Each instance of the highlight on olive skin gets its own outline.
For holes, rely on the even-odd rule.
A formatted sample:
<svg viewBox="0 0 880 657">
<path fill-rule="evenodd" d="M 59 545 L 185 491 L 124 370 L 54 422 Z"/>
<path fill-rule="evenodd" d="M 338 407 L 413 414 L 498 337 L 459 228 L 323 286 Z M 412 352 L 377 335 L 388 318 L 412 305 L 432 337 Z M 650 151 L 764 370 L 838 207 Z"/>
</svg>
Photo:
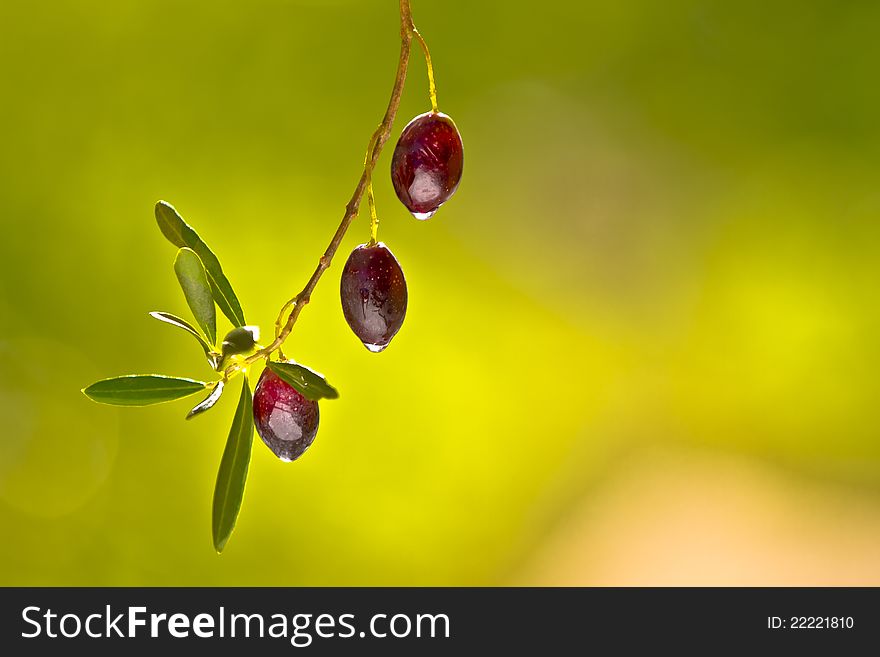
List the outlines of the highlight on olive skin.
<svg viewBox="0 0 880 657">
<path fill-rule="evenodd" d="M 440 112 L 427 112 L 416 117 L 404 128 L 393 153 L 391 168 L 392 183 L 398 197 L 416 219 L 423 220 L 430 218 L 457 190 L 462 175 L 463 163 L 463 146 L 459 131 L 450 117 Z"/>
<path fill-rule="evenodd" d="M 310 446 L 314 440 L 318 429 L 319 419 L 318 403 L 308 399 L 274 373 L 270 368 L 266 367 L 263 371 L 254 391 L 253 402 L 253 412 L 255 428 L 263 441 L 276 456 L 283 461 L 290 462 L 300 457 Z"/>
<path fill-rule="evenodd" d="M 385 349 L 401 327 L 405 317 L 408 297 L 406 283 L 402 270 L 396 258 L 386 245 L 380 242 L 375 244 L 363 244 L 354 249 L 343 267 L 340 290 L 343 313 L 348 324 L 367 349 L 373 352 L 379 352 Z"/>
</svg>

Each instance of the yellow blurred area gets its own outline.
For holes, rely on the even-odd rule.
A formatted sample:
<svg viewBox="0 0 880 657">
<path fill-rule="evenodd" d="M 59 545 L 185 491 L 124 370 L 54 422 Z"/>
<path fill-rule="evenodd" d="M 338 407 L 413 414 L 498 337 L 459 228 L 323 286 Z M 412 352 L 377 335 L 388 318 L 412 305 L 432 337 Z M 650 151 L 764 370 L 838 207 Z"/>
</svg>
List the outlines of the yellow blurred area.
<svg viewBox="0 0 880 657">
<path fill-rule="evenodd" d="M 79 389 L 99 378 L 136 372 L 211 377 L 192 339 L 147 317 L 153 309 L 189 316 L 172 270 L 173 252 L 151 217 L 156 199 L 171 201 L 218 254 L 248 316 L 267 335 L 282 303 L 301 289 L 333 233 L 360 172 L 364 148 L 387 103 L 398 49 L 397 3 L 392 0 L 209 2 L 58 0 L 49 6 L 7 3 L 0 7 L 0 74 L 5 92 L 0 108 L 0 197 L 5 240 L 0 241 L 0 409 L 5 426 L 0 439 L 0 585 L 89 585 L 880 584 L 880 340 L 880 223 L 877 3 L 650 1 L 626 3 L 413 1 L 414 18 L 433 51 L 440 106 L 461 129 L 467 160 L 460 189 L 432 220 L 417 223 L 393 196 L 384 152 L 375 175 L 381 239 L 395 252 L 407 277 L 410 307 L 402 330 L 382 355 L 369 354 L 346 327 L 338 300 L 339 259 L 322 279 L 285 350 L 326 375 L 342 397 L 321 403 L 321 429 L 311 450 L 293 464 L 281 463 L 256 439 L 241 518 L 222 557 L 210 549 L 211 494 L 237 395 L 228 393 L 212 411 L 185 423 L 188 401 L 137 410 L 96 406 Z M 424 67 L 416 50 L 395 132 L 429 106 Z M 366 211 L 347 234 L 339 258 L 369 237 Z"/>
</svg>

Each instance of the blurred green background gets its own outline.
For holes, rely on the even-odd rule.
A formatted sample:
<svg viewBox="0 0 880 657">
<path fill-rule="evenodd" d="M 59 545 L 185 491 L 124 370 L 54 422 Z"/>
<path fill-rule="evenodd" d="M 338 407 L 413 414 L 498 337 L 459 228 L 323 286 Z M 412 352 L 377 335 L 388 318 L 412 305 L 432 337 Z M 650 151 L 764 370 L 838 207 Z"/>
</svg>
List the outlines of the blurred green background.
<svg viewBox="0 0 880 657">
<path fill-rule="evenodd" d="M 225 554 L 212 551 L 209 503 L 238 388 L 209 413 L 184 424 L 190 400 L 146 409 L 117 409 L 89 403 L 78 390 L 98 378 L 133 372 L 210 376 L 192 339 L 147 317 L 152 309 L 188 315 L 171 268 L 174 252 L 157 231 L 151 209 L 160 197 L 172 203 L 218 253 L 251 321 L 268 332 L 280 305 L 302 287 L 338 222 L 391 88 L 398 47 L 397 3 L 392 0 L 211 2 L 80 0 L 1 4 L 0 197 L 4 238 L 0 243 L 0 412 L 0 585 L 679 584 L 880 584 L 880 315 L 877 290 L 880 279 L 880 87 L 880 2 L 481 2 L 413 0 L 414 18 L 433 49 L 441 108 L 457 120 L 466 149 L 465 175 L 456 197 L 427 223 L 414 221 L 393 196 L 385 151 L 375 178 L 382 238 L 396 253 L 409 280 L 410 305 L 404 328 L 384 354 L 370 355 L 347 329 L 338 302 L 339 260 L 321 283 L 289 342 L 288 354 L 326 374 L 343 396 L 322 404 L 321 430 L 311 450 L 295 464 L 280 463 L 257 439 L 242 514 Z M 417 50 L 394 136 L 409 118 L 428 109 L 424 66 Z M 369 237 L 364 214 L 346 237 L 339 257 Z"/>
</svg>

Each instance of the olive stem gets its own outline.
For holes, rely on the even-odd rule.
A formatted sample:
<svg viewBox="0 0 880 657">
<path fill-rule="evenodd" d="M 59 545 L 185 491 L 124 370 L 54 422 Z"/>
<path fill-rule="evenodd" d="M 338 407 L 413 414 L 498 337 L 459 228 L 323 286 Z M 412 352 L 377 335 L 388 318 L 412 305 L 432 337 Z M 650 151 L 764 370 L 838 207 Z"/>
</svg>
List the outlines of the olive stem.
<svg viewBox="0 0 880 657">
<path fill-rule="evenodd" d="M 371 230 L 370 245 L 375 245 L 377 241 L 378 228 L 379 222 L 372 182 L 372 172 L 371 167 L 366 166 L 375 145 L 376 133 L 374 133 L 370 140 L 365 158 L 364 167 L 367 177 L 367 189 L 366 191 L 371 219 Z"/>
<path fill-rule="evenodd" d="M 224 371 L 223 380 L 227 379 L 261 358 L 269 358 L 274 351 L 279 350 L 291 332 L 302 310 L 309 302 L 313 292 L 323 274 L 329 267 L 347 231 L 357 214 L 373 170 L 384 146 L 388 139 L 399 108 L 408 70 L 412 39 L 416 37 L 424 50 L 429 69 L 429 81 L 432 92 L 432 105 L 436 108 L 436 94 L 434 89 L 433 74 L 427 49 L 413 22 L 410 4 L 410 0 L 399 0 L 401 48 L 391 96 L 382 120 L 371 137 L 372 150 L 368 153 L 362 174 L 346 207 L 341 221 L 322 257 L 303 289 L 283 306 L 279 317 L 279 321 L 288 307 L 292 307 L 284 323 L 276 321 L 276 335 L 272 342 L 237 364 L 231 366 Z"/>
<path fill-rule="evenodd" d="M 429 94 L 433 113 L 438 113 L 439 111 L 434 73 L 430 52 L 427 43 L 417 29 L 413 25 L 412 34 L 419 44 L 423 52 L 426 64 L 429 86 Z"/>
</svg>

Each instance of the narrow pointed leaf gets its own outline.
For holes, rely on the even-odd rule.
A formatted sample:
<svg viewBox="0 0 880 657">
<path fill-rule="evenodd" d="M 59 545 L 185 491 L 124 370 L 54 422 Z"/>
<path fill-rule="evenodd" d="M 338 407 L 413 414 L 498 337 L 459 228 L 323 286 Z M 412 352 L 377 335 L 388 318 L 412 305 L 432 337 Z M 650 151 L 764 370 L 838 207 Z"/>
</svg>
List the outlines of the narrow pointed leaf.
<svg viewBox="0 0 880 657">
<path fill-rule="evenodd" d="M 330 399 L 336 399 L 339 395 L 338 391 L 330 385 L 322 375 L 307 367 L 296 363 L 269 362 L 270 369 L 282 379 L 309 400 L 317 401 L 323 398 Z"/>
<path fill-rule="evenodd" d="M 174 265 L 175 272 L 190 308 L 197 322 L 204 332 L 211 344 L 216 344 L 216 317 L 215 304 L 204 265 L 198 255 L 191 249 L 184 247 L 179 250 Z"/>
<path fill-rule="evenodd" d="M 223 392 L 225 384 L 222 380 L 217 382 L 215 386 L 208 396 L 188 413 L 185 419 L 189 420 L 198 415 L 208 410 L 214 406 L 220 398 Z"/>
<path fill-rule="evenodd" d="M 147 375 L 130 375 L 112 378 L 99 381 L 83 389 L 82 392 L 93 401 L 106 404 L 125 406 L 144 406 L 166 402 L 182 398 L 204 390 L 207 383 L 186 378 L 172 377 L 161 375 L 149 374 Z"/>
<path fill-rule="evenodd" d="M 183 319 L 170 313 L 155 311 L 149 313 L 151 317 L 168 324 L 180 328 L 194 336 L 202 347 L 212 367 L 216 367 L 216 359 L 218 355 L 199 332 L 193 326 Z"/>
<path fill-rule="evenodd" d="M 241 505 L 250 461 L 254 425 L 253 424 L 252 397 L 247 378 L 244 377 L 241 394 L 218 472 L 213 501 L 212 531 L 214 547 L 218 553 L 222 552 L 234 528 Z"/>
<path fill-rule="evenodd" d="M 203 242 L 194 229 L 183 220 L 173 206 L 164 201 L 159 201 L 155 207 L 155 213 L 158 225 L 164 236 L 173 244 L 179 248 L 187 247 L 191 249 L 199 256 L 206 270 L 211 290 L 218 307 L 234 326 L 244 326 L 246 322 L 243 311 L 230 283 L 224 274 L 219 261 L 207 245 Z"/>
</svg>

